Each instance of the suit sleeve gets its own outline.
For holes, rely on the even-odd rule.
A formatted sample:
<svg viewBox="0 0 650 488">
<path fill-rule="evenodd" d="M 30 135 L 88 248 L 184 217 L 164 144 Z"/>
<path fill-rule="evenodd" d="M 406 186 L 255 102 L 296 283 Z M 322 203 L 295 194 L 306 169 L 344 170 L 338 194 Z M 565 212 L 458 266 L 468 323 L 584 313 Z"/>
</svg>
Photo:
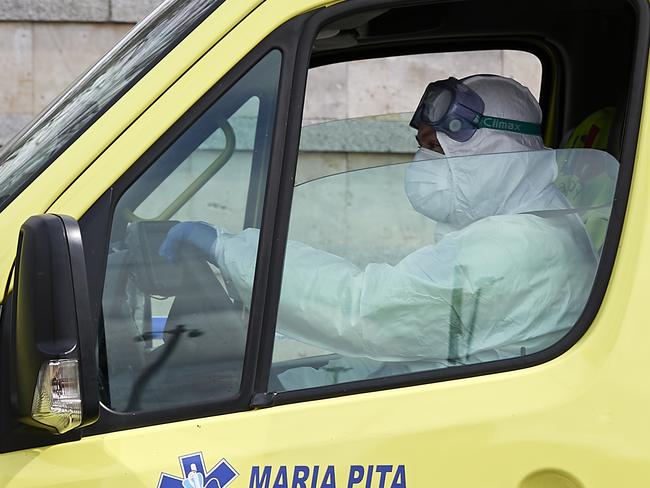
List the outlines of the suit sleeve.
<svg viewBox="0 0 650 488">
<path fill-rule="evenodd" d="M 417 251 L 395 266 L 384 264 L 369 264 L 362 269 L 342 258 L 295 241 L 289 241 L 286 253 L 278 320 L 278 331 L 292 338 L 341 354 L 385 361 L 446 360 L 449 353 L 449 319 L 454 313 L 451 306 L 455 276 L 452 261 L 437 254 L 432 246 Z M 216 249 L 216 263 L 246 304 L 250 303 L 259 235 L 256 229 L 248 229 L 236 235 L 222 234 Z M 426 270 L 418 265 L 423 262 L 427 263 Z"/>
</svg>

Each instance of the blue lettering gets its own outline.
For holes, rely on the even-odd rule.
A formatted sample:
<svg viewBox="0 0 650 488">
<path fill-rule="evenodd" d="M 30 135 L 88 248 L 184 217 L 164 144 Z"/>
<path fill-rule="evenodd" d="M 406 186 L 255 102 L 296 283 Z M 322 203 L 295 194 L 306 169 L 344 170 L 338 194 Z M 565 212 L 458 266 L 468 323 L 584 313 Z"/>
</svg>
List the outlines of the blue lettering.
<svg viewBox="0 0 650 488">
<path fill-rule="evenodd" d="M 319 467 L 318 465 L 314 466 L 314 467 L 311 485 L 311 488 L 318 488 L 317 482 L 319 471 Z"/>
<path fill-rule="evenodd" d="M 275 481 L 273 485 L 273 488 L 288 488 L 287 470 L 286 466 L 280 466 Z"/>
<path fill-rule="evenodd" d="M 291 466 L 280 465 L 273 480 L 272 476 L 274 467 L 268 466 L 252 466 L 249 484 L 249 488 L 336 488 L 336 473 L 334 465 L 324 466 L 323 478 L 319 480 L 320 466 L 294 465 L 292 477 L 290 472 Z M 407 488 L 405 465 L 350 465 L 348 477 L 347 488 L 361 488 L 362 484 L 366 488 Z M 378 473 L 378 481 L 373 485 L 374 473 Z M 395 476 L 388 477 L 392 472 Z"/>
<path fill-rule="evenodd" d="M 391 472 L 394 466 L 390 465 L 378 465 L 376 466 L 376 470 L 379 474 L 380 472 L 379 484 L 379 488 L 385 488 L 386 477 L 387 473 Z"/>
<path fill-rule="evenodd" d="M 309 478 L 310 470 L 307 466 L 298 465 L 294 467 L 292 484 L 292 488 L 307 488 L 306 482 Z"/>
<path fill-rule="evenodd" d="M 404 465 L 398 465 L 396 470 L 395 477 L 391 485 L 391 488 L 406 488 L 406 474 Z"/>
<path fill-rule="evenodd" d="M 368 468 L 366 483 L 366 484 L 365 488 L 371 488 L 372 479 L 373 475 L 374 466 L 372 465 L 371 464 Z"/>
<path fill-rule="evenodd" d="M 348 480 L 348 488 L 351 488 L 362 481 L 364 476 L 364 467 L 359 465 L 351 465 Z"/>
<path fill-rule="evenodd" d="M 251 472 L 249 488 L 268 488 L 271 474 L 271 466 L 264 466 L 262 476 L 260 480 L 260 466 L 253 466 Z"/>
<path fill-rule="evenodd" d="M 329 465 L 326 470 L 323 480 L 321 483 L 320 488 L 336 488 L 334 465 Z"/>
</svg>

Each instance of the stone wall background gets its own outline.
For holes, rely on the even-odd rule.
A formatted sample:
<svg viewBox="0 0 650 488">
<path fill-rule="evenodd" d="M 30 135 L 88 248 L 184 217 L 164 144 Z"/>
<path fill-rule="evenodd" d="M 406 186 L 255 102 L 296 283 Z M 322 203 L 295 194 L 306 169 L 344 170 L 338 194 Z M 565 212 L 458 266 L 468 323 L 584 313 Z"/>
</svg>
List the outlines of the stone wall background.
<svg viewBox="0 0 650 488">
<path fill-rule="evenodd" d="M 159 4 L 161 0 L 0 0 L 0 145 L 5 143 L 101 57 L 108 51 L 139 21 Z"/>
<path fill-rule="evenodd" d="M 64 22 L 117 22 L 134 23 L 138 21 L 160 4 L 161 0 L 0 0 L 0 20 L 39 22 L 49 22 L 53 21 Z"/>
</svg>

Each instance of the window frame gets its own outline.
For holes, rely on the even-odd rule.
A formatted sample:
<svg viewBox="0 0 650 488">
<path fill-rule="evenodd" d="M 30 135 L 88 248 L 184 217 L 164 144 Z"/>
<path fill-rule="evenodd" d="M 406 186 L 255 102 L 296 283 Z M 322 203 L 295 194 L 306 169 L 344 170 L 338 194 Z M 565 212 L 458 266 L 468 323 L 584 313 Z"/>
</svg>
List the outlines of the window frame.
<svg viewBox="0 0 650 488">
<path fill-rule="evenodd" d="M 312 57 L 312 46 L 320 29 L 332 21 L 372 9 L 404 6 L 403 2 L 392 1 L 360 0 L 351 4 L 347 2 L 315 11 L 310 17 L 300 38 L 294 83 L 294 97 L 296 101 L 290 111 L 290 124 L 287 128 L 287 144 L 278 209 L 281 216 L 276 222 L 274 247 L 272 253 L 273 286 L 270 291 L 267 313 L 264 323 L 263 343 L 259 359 L 267 366 L 258 373 L 257 387 L 261 391 L 253 398 L 252 405 L 259 408 L 439 382 L 529 368 L 549 361 L 563 354 L 575 345 L 588 329 L 599 310 L 609 282 L 621 234 L 630 186 L 640 124 L 650 33 L 648 4 L 640 0 L 628 0 L 636 12 L 636 34 L 634 46 L 634 65 L 631 69 L 621 156 L 618 160 L 621 166 L 616 187 L 613 208 L 602 254 L 589 298 L 581 315 L 569 332 L 558 342 L 544 350 L 516 358 L 460 366 L 298 390 L 277 392 L 261 389 L 268 384 L 271 370 L 275 328 L 281 291 L 285 249 L 288 234 L 293 192 L 293 181 L 296 172 L 308 68 L 340 61 L 372 58 L 367 50 L 361 58 L 357 51 L 336 53 L 325 62 Z M 492 37 L 483 40 L 473 37 L 453 43 L 457 50 L 500 48 L 525 50 L 535 54 L 541 61 L 543 70 L 540 96 L 542 107 L 553 114 L 550 120 L 545 121 L 547 140 L 552 133 L 559 140 L 558 127 L 562 128 L 559 106 L 562 100 L 562 89 L 567 83 L 561 56 L 550 44 L 515 42 L 506 35 L 502 40 Z M 376 57 L 424 52 L 401 45 L 394 51 L 375 47 Z M 408 6 L 436 3 L 430 0 L 408 2 Z M 444 43 L 433 40 L 429 45 L 440 46 Z"/>
<path fill-rule="evenodd" d="M 269 280 L 270 250 L 273 240 L 273 229 L 275 220 L 280 171 L 285 142 L 284 132 L 280 128 L 286 126 L 286 119 L 292 97 L 291 91 L 296 54 L 296 39 L 305 19 L 299 16 L 281 26 L 261 43 L 255 47 L 147 150 L 79 220 L 85 247 L 92 309 L 98 325 L 101 319 L 101 306 L 112 220 L 117 203 L 130 186 L 207 110 L 215 103 L 252 68 L 271 51 L 278 50 L 282 56 L 269 160 L 267 162 L 267 173 L 253 296 L 250 309 L 247 339 L 240 391 L 238 397 L 152 411 L 134 412 L 116 412 L 101 403 L 99 420 L 94 424 L 83 429 L 82 436 L 93 435 L 165 423 L 243 411 L 250 409 L 260 363 L 259 358 L 264 310 Z"/>
</svg>

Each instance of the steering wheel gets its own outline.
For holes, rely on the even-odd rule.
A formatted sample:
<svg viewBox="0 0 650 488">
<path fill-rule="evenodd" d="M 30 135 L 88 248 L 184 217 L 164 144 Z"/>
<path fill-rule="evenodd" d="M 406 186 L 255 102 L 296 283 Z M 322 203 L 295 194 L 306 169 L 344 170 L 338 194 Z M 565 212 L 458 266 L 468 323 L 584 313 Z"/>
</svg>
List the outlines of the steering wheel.
<svg viewBox="0 0 650 488">
<path fill-rule="evenodd" d="M 244 320 L 242 307 L 231 298 L 210 265 L 196 248 L 188 244 L 179 249 L 179 259 L 174 264 L 159 255 L 158 251 L 168 231 L 177 222 L 169 221 L 144 221 L 130 224 L 127 244 L 131 253 L 131 269 L 139 289 L 154 300 L 159 297 L 173 297 L 173 303 L 167 317 L 163 335 L 163 344 L 148 353 L 145 366 L 134 381 L 127 405 L 127 411 L 136 411 L 153 402 L 158 406 L 179 403 L 188 404 L 187 396 L 179 396 L 179 391 L 191 396 L 191 402 L 201 402 L 234 395 L 239 391 L 245 350 L 247 326 Z"/>
</svg>

